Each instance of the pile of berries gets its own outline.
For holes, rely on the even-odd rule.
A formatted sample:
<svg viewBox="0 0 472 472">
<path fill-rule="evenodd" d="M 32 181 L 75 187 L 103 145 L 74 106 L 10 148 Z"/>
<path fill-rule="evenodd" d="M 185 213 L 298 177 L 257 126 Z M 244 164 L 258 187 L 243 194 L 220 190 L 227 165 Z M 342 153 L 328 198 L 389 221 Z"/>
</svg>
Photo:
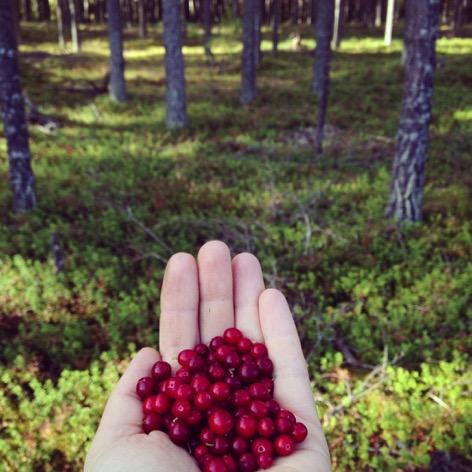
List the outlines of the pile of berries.
<svg viewBox="0 0 472 472">
<path fill-rule="evenodd" d="M 153 365 L 150 377 L 140 378 L 135 389 L 143 402 L 143 431 L 147 433 L 157 430 L 166 432 L 175 444 L 187 448 L 205 472 L 250 472 L 270 468 L 276 456 L 288 456 L 294 452 L 295 444 L 304 441 L 307 435 L 307 427 L 298 421 L 290 411 L 282 409 L 273 397 L 273 363 L 269 358 L 266 346 L 261 343 L 254 343 L 235 328 L 228 328 L 223 335 L 212 339 L 209 345 L 199 344 L 192 349 L 185 349 L 178 354 L 178 361 L 181 367 L 172 375 L 171 367 L 167 362 L 159 361 Z"/>
</svg>

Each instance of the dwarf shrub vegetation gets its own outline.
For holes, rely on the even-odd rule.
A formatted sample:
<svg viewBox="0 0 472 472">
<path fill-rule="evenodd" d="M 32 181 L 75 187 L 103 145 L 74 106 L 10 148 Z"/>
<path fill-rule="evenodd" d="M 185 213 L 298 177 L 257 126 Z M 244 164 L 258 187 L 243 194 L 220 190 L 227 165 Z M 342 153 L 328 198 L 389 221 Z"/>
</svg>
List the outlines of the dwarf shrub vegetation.
<svg viewBox="0 0 472 472">
<path fill-rule="evenodd" d="M 470 176 L 472 140 L 472 72 L 465 58 L 472 50 L 472 39 L 439 39 L 438 52 L 441 67 L 437 70 L 424 205 L 424 223 L 399 228 L 384 218 L 401 94 L 400 40 L 385 50 L 380 37 L 357 39 L 354 29 L 333 58 L 333 84 L 325 155 L 313 158 L 314 99 L 310 91 L 313 42 L 304 41 L 305 50 L 291 52 L 289 39 L 281 43 L 282 52 L 275 57 L 267 53 L 258 72 L 258 99 L 248 110 L 238 106 L 240 46 L 234 28 L 217 28 L 213 43 L 217 66 L 206 64 L 198 31 L 189 26 L 186 51 L 190 129 L 177 133 L 164 130 L 164 75 L 161 30 L 153 30 L 149 39 L 139 40 L 129 32 L 126 43 L 129 102 L 122 107 L 110 103 L 107 97 L 69 91 L 71 85 L 102 78 L 108 65 L 105 35 L 85 30 L 82 55 L 58 54 L 54 32 L 32 24 L 22 30 L 22 69 L 24 88 L 40 110 L 60 117 L 61 129 L 52 137 L 30 128 L 40 208 L 30 215 L 12 215 L 6 158 L 0 161 L 0 356 L 0 463 L 5 470 L 80 470 L 107 396 L 135 350 L 144 345 L 156 346 L 159 291 L 166 259 L 175 251 L 195 251 L 207 239 L 222 238 L 236 251 L 253 250 L 262 261 L 267 284 L 281 288 L 290 299 L 312 375 L 314 392 L 331 449 L 335 470 L 427 471 L 433 454 L 445 451 L 464 460 L 470 456 L 471 396 L 470 344 L 472 249 Z M 56 274 L 50 240 L 53 233 L 58 233 L 66 270 Z M 5 141 L 0 140 L 0 153 L 5 157 Z"/>
</svg>

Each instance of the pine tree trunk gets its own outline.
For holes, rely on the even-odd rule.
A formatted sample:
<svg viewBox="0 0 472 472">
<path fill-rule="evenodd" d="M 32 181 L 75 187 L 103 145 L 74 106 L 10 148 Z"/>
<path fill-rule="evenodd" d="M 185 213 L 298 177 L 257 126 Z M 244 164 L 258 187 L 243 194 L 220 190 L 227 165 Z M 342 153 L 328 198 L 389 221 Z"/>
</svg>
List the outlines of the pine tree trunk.
<svg viewBox="0 0 472 472">
<path fill-rule="evenodd" d="M 299 20 L 299 4 L 298 0 L 291 0 L 291 8 L 292 24 L 294 25 L 298 24 Z"/>
<path fill-rule="evenodd" d="M 384 43 L 385 45 L 390 46 L 392 41 L 392 35 L 393 25 L 395 6 L 395 0 L 388 0 L 386 18 L 385 30 Z"/>
<path fill-rule="evenodd" d="M 139 0 L 138 3 L 138 20 L 139 28 L 138 26 L 139 34 L 139 38 L 143 38 L 147 37 L 147 24 L 146 19 L 145 4 L 145 0 Z"/>
<path fill-rule="evenodd" d="M 344 16 L 344 0 L 335 0 L 334 5 L 334 20 L 332 45 L 335 49 L 339 49 L 340 45 L 341 45 L 343 24 Z M 320 2 L 323 3 L 323 1 Z"/>
<path fill-rule="evenodd" d="M 255 0 L 254 25 L 254 57 L 255 65 L 258 66 L 262 60 L 261 43 L 261 39 L 262 39 L 261 35 L 262 15 L 262 7 L 261 0 Z"/>
<path fill-rule="evenodd" d="M 125 64 L 123 56 L 123 43 L 122 24 L 120 6 L 119 0 L 107 0 L 108 24 L 108 32 L 110 52 L 110 78 L 109 91 L 111 99 L 117 102 L 122 102 L 126 101 L 126 85 L 124 76 Z"/>
<path fill-rule="evenodd" d="M 272 7 L 272 53 L 275 55 L 278 49 L 279 35 L 279 27 L 281 19 L 281 15 L 280 0 L 273 0 Z"/>
<path fill-rule="evenodd" d="M 33 14 L 31 0 L 24 0 L 24 4 L 25 20 L 28 21 L 32 21 L 33 19 Z"/>
<path fill-rule="evenodd" d="M 240 99 L 242 104 L 248 104 L 255 98 L 256 90 L 256 71 L 254 55 L 255 57 L 255 24 L 254 20 L 255 12 L 255 2 L 260 0 L 244 0 L 243 9 L 243 44 L 242 67 L 242 75 Z"/>
<path fill-rule="evenodd" d="M 212 58 L 213 56 L 211 50 L 211 37 L 212 21 L 211 0 L 203 0 L 201 7 L 201 18 L 203 26 L 204 32 L 204 52 L 207 57 Z"/>
<path fill-rule="evenodd" d="M 316 152 L 321 153 L 323 148 L 324 129 L 326 118 L 330 85 L 331 42 L 333 36 L 334 14 L 334 0 L 324 0 L 318 3 L 316 23 L 315 27 L 316 45 L 313 84 L 313 88 L 318 96 L 318 114 L 316 132 Z"/>
<path fill-rule="evenodd" d="M 186 98 L 185 87 L 184 59 L 182 52 L 182 29 L 181 0 L 163 0 L 163 14 L 165 54 L 166 84 L 166 124 L 168 128 L 181 128 L 187 126 Z"/>
<path fill-rule="evenodd" d="M 417 221 L 422 219 L 422 203 L 424 180 L 424 171 L 428 145 L 428 129 L 431 113 L 431 107 L 435 62 L 435 44 L 438 32 L 440 0 L 407 0 L 406 7 L 406 19 L 405 42 L 406 54 L 405 75 L 402 106 L 393 167 L 389 202 L 387 208 L 387 216 L 399 221 Z"/>
<path fill-rule="evenodd" d="M 32 210 L 36 205 L 35 181 L 31 165 L 31 158 L 28 131 L 20 80 L 18 64 L 18 51 L 16 39 L 16 29 L 11 0 L 0 0 L 0 108 L 3 112 L 4 132 L 7 143 L 11 186 L 13 199 L 13 210 L 19 212 Z"/>
<path fill-rule="evenodd" d="M 80 42 L 76 10 L 75 0 L 69 0 L 70 24 L 71 32 L 72 48 L 73 52 L 78 53 L 80 52 Z"/>
<path fill-rule="evenodd" d="M 454 0 L 453 24 L 453 33 L 455 37 L 459 36 L 460 31 L 462 27 L 463 19 L 463 14 L 464 0 Z"/>
</svg>

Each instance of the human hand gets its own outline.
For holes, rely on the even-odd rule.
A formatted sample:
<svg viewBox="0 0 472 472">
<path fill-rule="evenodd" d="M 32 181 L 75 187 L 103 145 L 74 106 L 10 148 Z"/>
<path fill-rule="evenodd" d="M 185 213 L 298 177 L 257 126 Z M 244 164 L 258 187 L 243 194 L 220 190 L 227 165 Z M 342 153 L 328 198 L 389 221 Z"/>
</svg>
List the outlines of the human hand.
<svg viewBox="0 0 472 472">
<path fill-rule="evenodd" d="M 223 242 L 213 241 L 204 245 L 199 251 L 197 262 L 190 254 L 178 253 L 171 257 L 166 268 L 161 294 L 161 310 L 159 334 L 159 352 L 151 348 L 145 348 L 138 352 L 123 375 L 109 398 L 98 429 L 85 462 L 85 472 L 131 471 L 150 472 L 188 472 L 199 471 L 197 464 L 185 450 L 173 444 L 165 433 L 156 430 L 147 435 L 142 432 L 142 402 L 134 390 L 138 379 L 148 375 L 153 364 L 161 358 L 177 368 L 177 354 L 184 348 L 192 348 L 199 342 L 208 343 L 215 335 L 221 335 L 226 328 L 236 326 L 251 340 L 265 342 L 274 365 L 274 397 L 283 407 L 292 411 L 310 430 L 307 439 L 299 445 L 293 455 L 276 460 L 271 470 L 275 472 L 327 472 L 331 470 L 328 448 L 315 408 L 305 361 L 294 322 L 285 298 L 277 289 L 265 289 L 259 261 L 252 255 L 245 253 L 237 255 L 232 261 L 228 247 Z"/>
</svg>

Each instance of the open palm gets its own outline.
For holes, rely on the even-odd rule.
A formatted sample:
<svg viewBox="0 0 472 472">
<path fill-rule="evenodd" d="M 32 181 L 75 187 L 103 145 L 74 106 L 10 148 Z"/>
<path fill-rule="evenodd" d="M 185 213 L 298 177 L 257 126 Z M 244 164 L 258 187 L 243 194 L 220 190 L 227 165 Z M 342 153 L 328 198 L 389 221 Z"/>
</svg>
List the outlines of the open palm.
<svg viewBox="0 0 472 472">
<path fill-rule="evenodd" d="M 242 253 L 231 260 L 229 249 L 223 242 L 213 241 L 204 245 L 199 252 L 197 262 L 190 254 L 178 253 L 171 257 L 166 269 L 161 295 L 161 307 L 159 352 L 151 348 L 144 348 L 134 358 L 109 398 L 102 418 L 85 463 L 85 472 L 108 471 L 190 472 L 199 470 L 195 461 L 185 450 L 174 445 L 165 433 L 154 431 L 148 435 L 141 432 L 142 404 L 135 391 L 137 380 L 149 374 L 152 365 L 161 358 L 177 368 L 177 355 L 182 349 L 192 348 L 199 342 L 206 343 L 229 327 L 235 326 L 252 340 L 265 342 L 274 363 L 275 397 L 282 406 L 290 410 L 308 427 L 309 435 L 292 456 L 276 459 L 272 471 L 326 472 L 331 470 L 328 449 L 315 408 L 305 361 L 293 319 L 284 295 L 274 289 L 265 289 L 260 264 L 252 254 Z"/>
</svg>

